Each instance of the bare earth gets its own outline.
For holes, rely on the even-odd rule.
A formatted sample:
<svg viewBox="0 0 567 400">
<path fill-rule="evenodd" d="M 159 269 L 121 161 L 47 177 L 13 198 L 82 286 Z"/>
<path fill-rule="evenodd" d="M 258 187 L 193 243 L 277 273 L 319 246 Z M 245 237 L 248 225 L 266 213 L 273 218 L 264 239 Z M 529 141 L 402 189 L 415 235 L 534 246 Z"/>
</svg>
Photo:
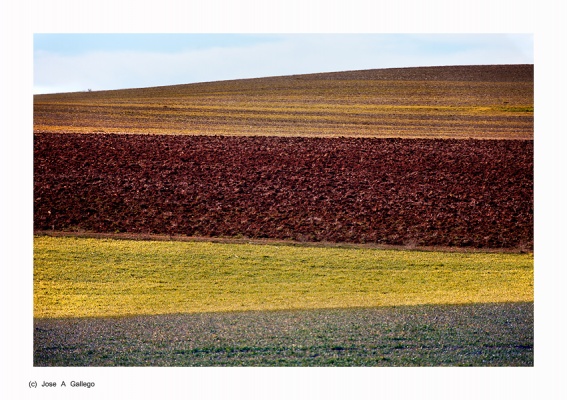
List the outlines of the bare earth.
<svg viewBox="0 0 567 400">
<path fill-rule="evenodd" d="M 36 134 L 34 142 L 34 229 L 39 230 L 139 233 L 218 237 L 265 238 L 299 241 L 369 243 L 393 245 L 472 247 L 479 248 L 533 248 L 533 141 L 483 140 L 269 137 L 177 136 L 166 135 Z"/>
</svg>

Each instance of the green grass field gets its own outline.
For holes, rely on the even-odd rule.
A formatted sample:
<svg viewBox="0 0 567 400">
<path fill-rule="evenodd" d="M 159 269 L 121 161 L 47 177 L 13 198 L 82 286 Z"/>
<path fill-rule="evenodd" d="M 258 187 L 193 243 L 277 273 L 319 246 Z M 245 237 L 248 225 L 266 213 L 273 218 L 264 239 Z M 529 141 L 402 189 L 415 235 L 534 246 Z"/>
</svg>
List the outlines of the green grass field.
<svg viewBox="0 0 567 400">
<path fill-rule="evenodd" d="M 433 305 L 364 308 L 179 314 L 109 318 L 45 318 L 34 320 L 34 366 L 397 366 L 533 366 L 534 352 L 533 303 L 491 303 L 493 304 Z"/>
<path fill-rule="evenodd" d="M 34 317 L 39 318 L 96 317 L 261 310 L 289 310 L 439 304 L 533 302 L 533 254 L 519 254 L 408 251 L 350 248 L 309 247 L 199 242 L 146 241 L 52 237 L 34 237 Z"/>
<path fill-rule="evenodd" d="M 196 242 L 146 241 L 36 236 L 34 242 L 34 366 L 442 366 L 533 366 L 533 254 L 443 252 Z"/>
</svg>

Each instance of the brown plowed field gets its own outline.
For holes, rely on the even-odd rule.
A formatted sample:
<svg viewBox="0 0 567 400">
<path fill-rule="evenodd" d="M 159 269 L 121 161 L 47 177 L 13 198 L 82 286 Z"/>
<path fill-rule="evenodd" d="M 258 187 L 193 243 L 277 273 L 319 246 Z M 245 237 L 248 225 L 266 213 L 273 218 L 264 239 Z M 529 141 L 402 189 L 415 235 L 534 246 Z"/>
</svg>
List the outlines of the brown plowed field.
<svg viewBox="0 0 567 400">
<path fill-rule="evenodd" d="M 487 248 L 533 248 L 533 141 L 488 140 L 270 137 L 184 136 L 160 135 L 36 134 L 34 138 L 34 229 L 41 230 L 147 233 L 220 237 L 220 236 L 422 246 L 453 246 Z"/>
</svg>

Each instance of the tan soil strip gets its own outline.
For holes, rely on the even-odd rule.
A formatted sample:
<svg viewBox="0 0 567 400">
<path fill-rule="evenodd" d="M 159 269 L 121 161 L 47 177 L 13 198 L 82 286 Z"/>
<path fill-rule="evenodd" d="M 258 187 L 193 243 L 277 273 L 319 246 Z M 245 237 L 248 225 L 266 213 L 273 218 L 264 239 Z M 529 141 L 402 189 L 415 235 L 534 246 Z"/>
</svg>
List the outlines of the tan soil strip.
<svg viewBox="0 0 567 400">
<path fill-rule="evenodd" d="M 369 243 L 362 244 L 358 243 L 306 242 L 302 242 L 289 240 L 267 239 L 237 238 L 213 237 L 203 237 L 179 235 L 167 235 L 140 233 L 115 233 L 83 232 L 44 230 L 36 230 L 33 235 L 38 236 L 63 237 L 93 238 L 98 239 L 133 240 L 162 241 L 197 242 L 225 243 L 226 244 L 245 244 L 287 246 L 316 247 L 343 248 L 378 249 L 387 250 L 437 251 L 450 252 L 475 253 L 528 253 L 531 251 L 521 248 L 474 248 L 439 246 L 420 246 L 410 245 L 400 246 Z"/>
</svg>

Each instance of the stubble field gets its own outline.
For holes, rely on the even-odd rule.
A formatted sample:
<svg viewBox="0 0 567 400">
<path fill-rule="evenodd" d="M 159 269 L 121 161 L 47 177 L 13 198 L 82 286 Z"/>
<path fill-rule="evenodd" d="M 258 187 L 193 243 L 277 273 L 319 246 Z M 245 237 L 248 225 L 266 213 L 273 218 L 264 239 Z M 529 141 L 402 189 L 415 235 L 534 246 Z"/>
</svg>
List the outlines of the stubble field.
<svg viewBox="0 0 567 400">
<path fill-rule="evenodd" d="M 34 131 L 72 133 L 136 133 L 210 135 L 301 136 L 345 136 L 423 138 L 533 139 L 533 65 L 434 67 L 356 71 L 214 82 L 140 89 L 76 93 L 34 96 Z"/>
</svg>

